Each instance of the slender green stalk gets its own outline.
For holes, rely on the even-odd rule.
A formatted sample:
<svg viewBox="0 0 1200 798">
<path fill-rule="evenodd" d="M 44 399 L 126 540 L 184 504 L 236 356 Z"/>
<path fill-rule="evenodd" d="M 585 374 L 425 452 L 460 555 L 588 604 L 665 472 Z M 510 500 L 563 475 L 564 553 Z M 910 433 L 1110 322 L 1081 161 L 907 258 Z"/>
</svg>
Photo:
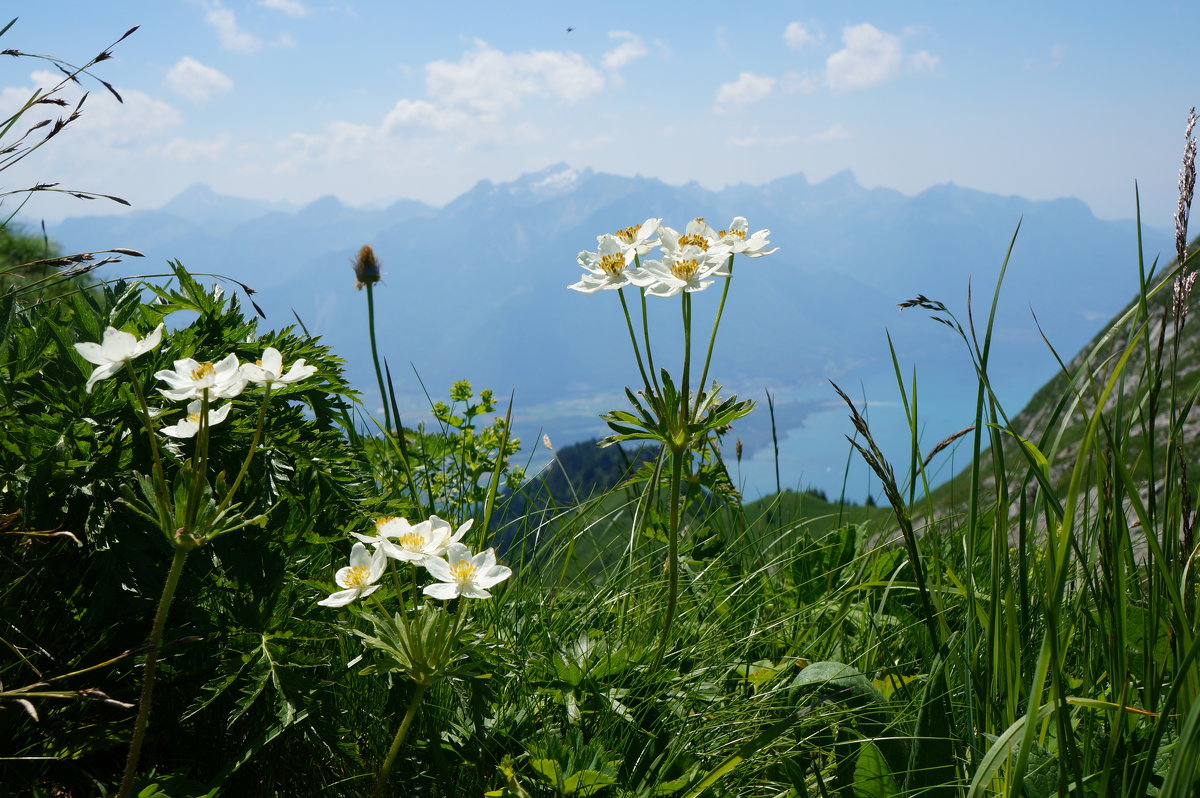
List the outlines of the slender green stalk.
<svg viewBox="0 0 1200 798">
<path fill-rule="evenodd" d="M 386 390 L 377 349 L 373 292 L 374 283 L 369 282 L 365 284 L 367 297 L 369 337 L 373 364 L 377 379 L 380 395 L 380 399 L 384 413 L 384 426 L 385 434 L 391 434 L 392 430 Z"/>
<path fill-rule="evenodd" d="M 209 402 L 208 389 L 204 388 L 202 392 L 195 449 L 192 460 L 192 481 L 184 513 L 183 529 L 190 533 L 196 532 L 196 521 L 199 513 L 202 490 L 205 478 L 209 439 L 209 429 L 208 420 Z"/>
<path fill-rule="evenodd" d="M 648 318 L 646 296 L 644 291 L 639 291 L 640 296 L 643 338 L 648 367 L 651 379 L 651 384 L 657 394 L 660 390 L 656 373 L 655 371 L 651 345 L 650 344 L 648 328 Z"/>
<path fill-rule="evenodd" d="M 264 393 L 258 416 L 256 427 L 253 438 L 238 474 L 225 496 L 220 503 L 217 510 L 217 515 L 228 506 L 246 474 L 251 461 L 261 440 L 265 422 L 266 411 L 270 395 L 271 383 L 267 382 L 264 387 Z"/>
<path fill-rule="evenodd" d="M 704 365 L 698 387 L 698 392 L 704 392 L 715 342 L 719 326 L 721 321 L 726 300 L 732 280 L 733 253 L 729 257 L 728 267 L 729 275 L 725 280 L 714 321 L 705 357 Z M 699 401 L 696 406 L 699 407 Z"/>
<path fill-rule="evenodd" d="M 418 683 L 411 699 L 405 715 L 398 729 L 376 779 L 372 793 L 377 798 L 382 795 L 392 767 L 416 714 L 417 710 L 425 695 L 428 685 Z"/>
<path fill-rule="evenodd" d="M 628 330 L 639 370 L 644 385 L 648 390 L 651 384 L 646 372 L 629 311 L 622 287 L 618 290 L 618 294 L 626 321 Z"/>
<path fill-rule="evenodd" d="M 137 374 L 132 367 L 131 362 L 127 360 L 124 364 L 125 369 L 130 377 L 129 381 L 137 401 L 142 416 L 142 420 L 149 437 L 156 484 L 161 496 L 167 496 L 167 487 L 160 449 L 158 444 L 147 401 L 144 394 Z"/>
<path fill-rule="evenodd" d="M 177 543 L 153 623 L 147 652 L 144 663 L 143 683 L 138 705 L 138 710 L 125 768 L 117 798 L 128 798 L 131 792 L 151 707 L 159 651 L 167 617 L 190 547 Z"/>
<path fill-rule="evenodd" d="M 684 340 L 684 358 L 682 376 L 680 388 L 680 422 L 678 434 L 682 437 L 687 435 L 687 426 L 691 417 L 689 401 L 690 385 L 691 345 L 691 322 L 692 318 L 691 297 L 690 293 L 685 292 L 682 296 L 682 309 Z M 685 444 L 690 446 L 691 440 Z M 699 400 L 697 396 L 697 405 L 699 405 Z"/>
<path fill-rule="evenodd" d="M 678 537 L 680 522 L 681 506 L 680 491 L 683 462 L 687 454 L 686 450 L 671 450 L 670 507 L 668 538 L 668 591 L 662 631 L 655 659 L 656 666 L 664 657 L 677 607 L 679 574 L 678 553 Z"/>
</svg>

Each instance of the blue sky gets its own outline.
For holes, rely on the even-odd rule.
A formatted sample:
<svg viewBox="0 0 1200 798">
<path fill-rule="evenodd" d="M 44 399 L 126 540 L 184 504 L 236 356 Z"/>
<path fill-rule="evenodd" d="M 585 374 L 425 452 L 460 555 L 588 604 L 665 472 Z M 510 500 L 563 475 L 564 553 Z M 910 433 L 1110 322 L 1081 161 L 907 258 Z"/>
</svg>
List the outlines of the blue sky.
<svg viewBox="0 0 1200 798">
<path fill-rule="evenodd" d="M 1134 180 L 1141 186 L 1144 219 L 1160 227 L 1171 226 L 1186 110 L 1200 101 L 1200 83 L 1189 43 L 1200 17 L 1195 3 L 888 2 L 820 3 L 430 3 L 305 0 L 160 0 L 97 2 L 29 0 L 7 6 L 17 21 L 0 46 L 84 62 L 134 24 L 142 27 L 96 70 L 127 99 L 122 107 L 95 90 L 73 129 L 0 179 L 6 189 L 41 181 L 120 195 L 142 208 L 155 208 L 194 182 L 205 181 L 221 193 L 302 203 L 330 193 L 357 205 L 409 197 L 440 205 L 484 178 L 499 182 L 556 162 L 715 188 L 802 172 L 815 181 L 849 168 L 863 184 L 914 193 L 943 182 L 1037 199 L 1076 195 L 1103 218 L 1132 218 Z M 49 77 L 43 65 L 27 59 L 0 60 L 0 103 L 8 113 Z M 27 211 L 50 219 L 108 209 L 39 199 Z"/>
</svg>

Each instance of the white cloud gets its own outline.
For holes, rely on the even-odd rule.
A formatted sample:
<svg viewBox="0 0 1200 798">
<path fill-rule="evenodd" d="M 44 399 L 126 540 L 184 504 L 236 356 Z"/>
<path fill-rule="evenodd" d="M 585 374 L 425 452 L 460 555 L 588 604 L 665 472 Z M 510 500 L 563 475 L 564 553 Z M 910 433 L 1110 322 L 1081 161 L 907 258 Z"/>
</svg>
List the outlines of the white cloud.
<svg viewBox="0 0 1200 798">
<path fill-rule="evenodd" d="M 465 126 L 472 121 L 471 115 L 460 110 L 454 109 L 440 108 L 424 100 L 416 100 L 400 99 L 385 117 L 382 127 L 383 133 L 390 133 L 401 127 L 424 127 L 440 131 L 448 131 Z"/>
<path fill-rule="evenodd" d="M 456 62 L 434 61 L 425 66 L 427 93 L 446 106 L 464 108 L 483 115 L 496 116 L 521 106 L 527 97 L 551 97 L 568 102 L 574 102 L 602 89 L 605 83 L 604 76 L 576 53 L 560 51 L 537 51 L 507 54 L 477 40 L 475 49 Z"/>
<path fill-rule="evenodd" d="M 940 58 L 932 54 L 925 50 L 921 50 L 910 56 L 910 63 L 913 70 L 919 72 L 936 70 L 940 63 Z"/>
<path fill-rule="evenodd" d="M 473 49 L 456 61 L 433 61 L 424 66 L 426 99 L 400 98 L 377 124 L 331 123 L 318 133 L 294 132 L 279 143 L 283 161 L 274 168 L 280 174 L 300 174 L 307 163 L 328 164 L 375 157 L 395 164 L 398 156 L 394 136 L 404 135 L 406 161 L 429 161 L 435 151 L 465 152 L 480 145 L 501 140 L 535 142 L 544 139 L 544 133 L 516 112 L 532 100 L 542 99 L 571 104 L 594 94 L 608 85 L 605 76 L 578 54 L 564 51 L 501 52 L 478 40 Z"/>
<path fill-rule="evenodd" d="M 237 52 L 250 53 L 260 49 L 261 43 L 257 37 L 239 27 L 234 12 L 226 8 L 217 0 L 210 0 L 205 4 L 206 10 L 205 19 L 216 32 L 221 45 L 225 49 Z"/>
<path fill-rule="evenodd" d="M 1050 48 L 1047 61 L 1043 62 L 1037 59 L 1025 59 L 1024 64 L 1025 71 L 1033 71 L 1043 69 L 1057 69 L 1062 63 L 1067 54 L 1067 46 L 1061 43 L 1055 43 Z"/>
<path fill-rule="evenodd" d="M 824 35 L 815 26 L 793 21 L 786 26 L 784 33 L 784 40 L 789 48 L 799 50 L 822 41 Z"/>
<path fill-rule="evenodd" d="M 169 160 L 179 162 L 193 162 L 204 161 L 216 163 L 222 161 L 228 150 L 232 139 L 227 133 L 212 139 L 187 139 L 176 137 L 170 140 L 163 148 L 162 155 Z"/>
<path fill-rule="evenodd" d="M 809 72 L 789 72 L 784 74 L 780 81 L 780 89 L 786 93 L 808 95 L 813 94 L 823 86 L 823 78 L 820 74 Z"/>
<path fill-rule="evenodd" d="M 798 141 L 798 137 L 794 135 L 779 136 L 773 137 L 765 137 L 757 135 L 749 135 L 742 137 L 736 137 L 730 138 L 728 142 L 730 146 L 741 148 L 759 147 L 768 146 L 781 146 L 793 144 Z"/>
<path fill-rule="evenodd" d="M 607 145 L 613 141 L 613 137 L 608 134 L 598 134 L 594 136 L 570 141 L 567 146 L 574 150 L 580 150 L 584 151 L 598 149 Z"/>
<path fill-rule="evenodd" d="M 718 111 L 723 111 L 735 106 L 751 104 L 762 100 L 771 94 L 777 82 L 775 78 L 742 71 L 735 82 L 723 84 L 718 88 L 716 98 Z"/>
<path fill-rule="evenodd" d="M 726 26 L 720 26 L 716 28 L 714 35 L 716 48 L 727 55 L 730 51 L 727 39 L 728 30 Z"/>
<path fill-rule="evenodd" d="M 186 55 L 167 72 L 166 79 L 168 86 L 174 91 L 195 102 L 200 102 L 208 99 L 214 95 L 231 90 L 233 86 L 232 80 L 217 69 L 205 65 Z"/>
<path fill-rule="evenodd" d="M 305 5 L 297 0 L 260 0 L 259 5 L 265 8 L 282 12 L 288 16 L 299 18 L 308 16 L 311 12 Z"/>
<path fill-rule="evenodd" d="M 835 123 L 825 130 L 814 134 L 809 137 L 810 141 L 824 143 L 848 140 L 854 136 L 840 123 Z"/>
<path fill-rule="evenodd" d="M 646 56 L 649 52 L 641 37 L 628 31 L 612 31 L 608 33 L 609 38 L 621 40 L 620 45 L 602 55 L 601 63 L 604 68 L 615 71 L 623 68 L 636 59 Z"/>
<path fill-rule="evenodd" d="M 882 31 L 868 23 L 845 27 L 842 33 L 843 49 L 829 56 L 826 63 L 827 81 L 831 90 L 837 94 L 873 86 L 889 81 L 897 75 L 902 63 L 902 45 L 899 37 Z"/>
<path fill-rule="evenodd" d="M 106 91 L 92 91 L 82 105 L 79 118 L 68 127 L 79 136 L 74 142 L 76 148 L 121 147 L 151 139 L 163 131 L 182 124 L 182 116 L 172 105 L 137 90 L 121 88 L 123 104 Z M 29 87 L 9 87 L 0 92 L 0 113 L 6 116 L 16 112 L 29 98 L 36 88 L 47 90 L 57 85 L 63 77 L 45 70 L 31 72 Z M 22 118 L 22 122 L 31 124 L 43 118 L 66 118 L 78 100 L 78 88 L 69 86 L 56 94 L 70 104 L 69 109 L 46 105 L 37 105 Z"/>
</svg>

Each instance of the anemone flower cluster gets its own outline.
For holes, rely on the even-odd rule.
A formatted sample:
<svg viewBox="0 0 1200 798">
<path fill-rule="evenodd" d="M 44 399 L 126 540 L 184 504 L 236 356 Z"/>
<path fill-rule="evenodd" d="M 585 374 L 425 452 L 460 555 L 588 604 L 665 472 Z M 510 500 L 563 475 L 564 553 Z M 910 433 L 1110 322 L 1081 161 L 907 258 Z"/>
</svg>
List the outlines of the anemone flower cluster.
<svg viewBox="0 0 1200 798">
<path fill-rule="evenodd" d="M 167 400 L 188 402 L 185 416 L 174 424 L 162 427 L 159 432 L 173 438 L 192 438 L 200 431 L 203 414 L 206 427 L 225 421 L 232 407 L 228 402 L 219 408 L 205 407 L 218 399 L 232 399 L 242 393 L 249 383 L 270 389 L 274 386 L 292 384 L 313 376 L 317 369 L 299 358 L 285 373 L 281 353 L 273 347 L 267 347 L 257 363 L 240 363 L 233 353 L 219 360 L 200 362 L 192 358 L 174 360 L 173 368 L 156 371 L 154 376 L 168 387 L 157 389 Z M 74 345 L 77 352 L 87 361 L 95 366 L 86 384 L 86 392 L 90 393 L 96 383 L 115 374 L 134 359 L 156 348 L 161 342 L 165 325 L 160 324 L 142 340 L 130 333 L 108 326 L 100 342 L 81 342 Z M 162 410 L 152 415 L 162 415 Z"/>
<path fill-rule="evenodd" d="M 511 569 L 498 564 L 493 548 L 474 554 L 459 541 L 474 524 L 471 518 L 455 530 L 449 522 L 434 515 L 414 525 L 404 518 L 386 517 L 375 520 L 376 532 L 374 536 L 352 533 L 357 540 L 352 547 L 349 566 L 339 569 L 335 575 L 335 583 L 343 589 L 318 602 L 322 606 L 340 607 L 371 594 L 379 587 L 377 583 L 385 571 L 388 558 L 403 562 L 426 570 L 436 581 L 422 589 L 425 596 L 445 600 L 457 598 L 491 598 L 488 590 L 511 576 Z M 375 549 L 369 554 L 365 544 Z"/>
<path fill-rule="evenodd" d="M 580 251 L 576 261 L 586 271 L 581 280 L 567 287 L 586 294 L 633 285 L 651 296 L 671 297 L 683 292 L 702 291 L 714 282 L 714 278 L 730 276 L 733 256 L 759 257 L 776 252 L 775 248 L 767 249 L 769 230 L 761 230 L 749 235 L 747 219 L 735 216 L 727 229 L 716 231 L 701 218 L 692 219 L 681 232 L 662 224 L 660 218 L 649 218 L 639 226 L 597 236 L 597 251 Z M 662 255 L 658 259 L 643 260 L 657 246 Z"/>
<path fill-rule="evenodd" d="M 266 347 L 261 359 L 254 363 L 240 363 L 235 355 L 230 354 L 214 363 L 210 361 L 202 362 L 189 358 L 174 361 L 173 369 L 157 371 L 154 376 L 169 386 L 158 390 L 167 398 L 176 401 L 189 401 L 186 417 L 173 426 L 165 427 L 159 431 L 169 436 L 179 438 L 193 437 L 197 434 L 203 405 L 216 399 L 231 399 L 242 393 L 250 383 L 269 388 L 275 386 L 295 383 L 314 375 L 317 368 L 307 364 L 303 358 L 297 360 L 288 371 L 284 372 L 281 353 L 273 347 Z M 206 425 L 211 426 L 224 420 L 229 414 L 231 404 L 227 403 L 220 408 L 208 411 Z"/>
</svg>

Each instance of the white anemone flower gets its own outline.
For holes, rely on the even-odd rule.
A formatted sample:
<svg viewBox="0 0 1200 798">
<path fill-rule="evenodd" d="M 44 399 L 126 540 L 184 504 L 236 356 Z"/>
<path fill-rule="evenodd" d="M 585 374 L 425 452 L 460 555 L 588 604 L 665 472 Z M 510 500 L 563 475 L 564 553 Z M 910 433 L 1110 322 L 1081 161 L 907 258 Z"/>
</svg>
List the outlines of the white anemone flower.
<svg viewBox="0 0 1200 798">
<path fill-rule="evenodd" d="M 632 226 L 616 231 L 613 235 L 621 244 L 627 265 L 633 264 L 635 257 L 645 256 L 659 243 L 658 232 L 661 222 L 661 218 L 647 218 L 640 226 Z M 605 236 L 600 234 L 597 238 L 598 244 Z"/>
<path fill-rule="evenodd" d="M 682 234 L 667 226 L 659 225 L 658 232 L 665 257 L 669 259 L 681 257 L 681 251 L 686 247 L 694 247 L 708 254 L 715 260 L 718 256 L 727 257 L 729 252 L 728 247 L 721 234 L 714 230 L 701 216 L 689 221 Z"/>
<path fill-rule="evenodd" d="M 456 543 L 448 547 L 445 557 L 430 557 L 425 560 L 424 567 L 439 582 L 426 586 L 423 590 L 424 594 L 433 598 L 447 600 L 459 597 L 478 598 L 491 598 L 488 589 L 512 575 L 511 569 L 497 564 L 494 549 L 490 548 L 472 556 L 466 546 Z"/>
<path fill-rule="evenodd" d="M 192 400 L 187 406 L 187 415 L 179 420 L 176 424 L 163 427 L 160 432 L 173 438 L 192 438 L 198 433 L 200 426 L 202 400 Z M 218 409 L 207 411 L 207 425 L 210 427 L 225 420 L 231 410 L 231 403 L 227 403 Z"/>
<path fill-rule="evenodd" d="M 748 223 L 745 217 L 738 216 L 732 220 L 728 229 L 720 231 L 719 235 L 721 242 L 727 246 L 730 252 L 744 255 L 748 257 L 760 257 L 774 253 L 779 248 L 763 249 L 770 243 L 767 237 L 771 232 L 767 229 L 760 230 L 747 237 Z"/>
<path fill-rule="evenodd" d="M 377 536 L 373 537 L 352 533 L 355 538 L 372 545 L 390 557 L 420 566 L 429 558 L 443 555 L 451 545 L 457 544 L 473 524 L 473 519 L 469 519 L 455 531 L 450 523 L 433 514 L 428 520 L 413 525 L 403 518 L 393 517 L 376 519 Z"/>
<path fill-rule="evenodd" d="M 169 388 L 159 388 L 160 393 L 172 400 L 187 400 L 201 398 L 206 390 L 210 399 L 221 398 L 232 398 L 240 394 L 246 384 L 246 378 L 242 376 L 236 356 L 231 354 L 216 363 L 208 362 L 200 363 L 190 358 L 174 361 L 174 370 L 159 370 L 154 376 L 168 384 Z"/>
<path fill-rule="evenodd" d="M 635 279 L 638 285 L 643 286 L 647 295 L 671 297 L 683 292 L 694 292 L 703 290 L 713 283 L 711 278 L 728 276 L 728 256 L 725 250 L 704 250 L 697 246 L 688 244 L 672 252 L 664 248 L 664 259 L 645 261 Z"/>
<path fill-rule="evenodd" d="M 626 248 L 615 235 L 606 234 L 598 237 L 598 248 L 597 252 L 581 251 L 576 259 L 582 268 L 588 271 L 579 282 L 572 284 L 567 288 L 585 293 L 593 293 L 600 290 L 618 289 L 632 282 L 637 270 L 630 267 L 632 256 L 627 257 Z"/>
<path fill-rule="evenodd" d="M 291 384 L 310 377 L 316 373 L 316 367 L 307 364 L 303 358 L 297 360 L 285 374 L 284 372 L 282 354 L 273 347 L 267 347 L 264 351 L 262 358 L 256 363 L 243 363 L 240 368 L 241 376 L 248 381 L 259 385 L 270 386 L 278 384 Z"/>
<path fill-rule="evenodd" d="M 335 576 L 335 581 L 343 590 L 335 592 L 317 603 L 324 606 L 335 607 L 342 607 L 361 597 L 368 596 L 380 587 L 377 582 L 384 572 L 386 565 L 386 558 L 380 549 L 369 554 L 363 543 L 355 543 L 350 554 L 350 565 L 339 569 Z"/>
<path fill-rule="evenodd" d="M 124 364 L 158 346 L 161 341 L 164 326 L 161 322 L 149 335 L 139 340 L 133 335 L 110 326 L 105 329 L 101 343 L 89 342 L 75 343 L 74 347 L 83 358 L 96 366 L 86 383 L 86 392 L 90 393 L 95 383 L 115 374 Z"/>
</svg>

